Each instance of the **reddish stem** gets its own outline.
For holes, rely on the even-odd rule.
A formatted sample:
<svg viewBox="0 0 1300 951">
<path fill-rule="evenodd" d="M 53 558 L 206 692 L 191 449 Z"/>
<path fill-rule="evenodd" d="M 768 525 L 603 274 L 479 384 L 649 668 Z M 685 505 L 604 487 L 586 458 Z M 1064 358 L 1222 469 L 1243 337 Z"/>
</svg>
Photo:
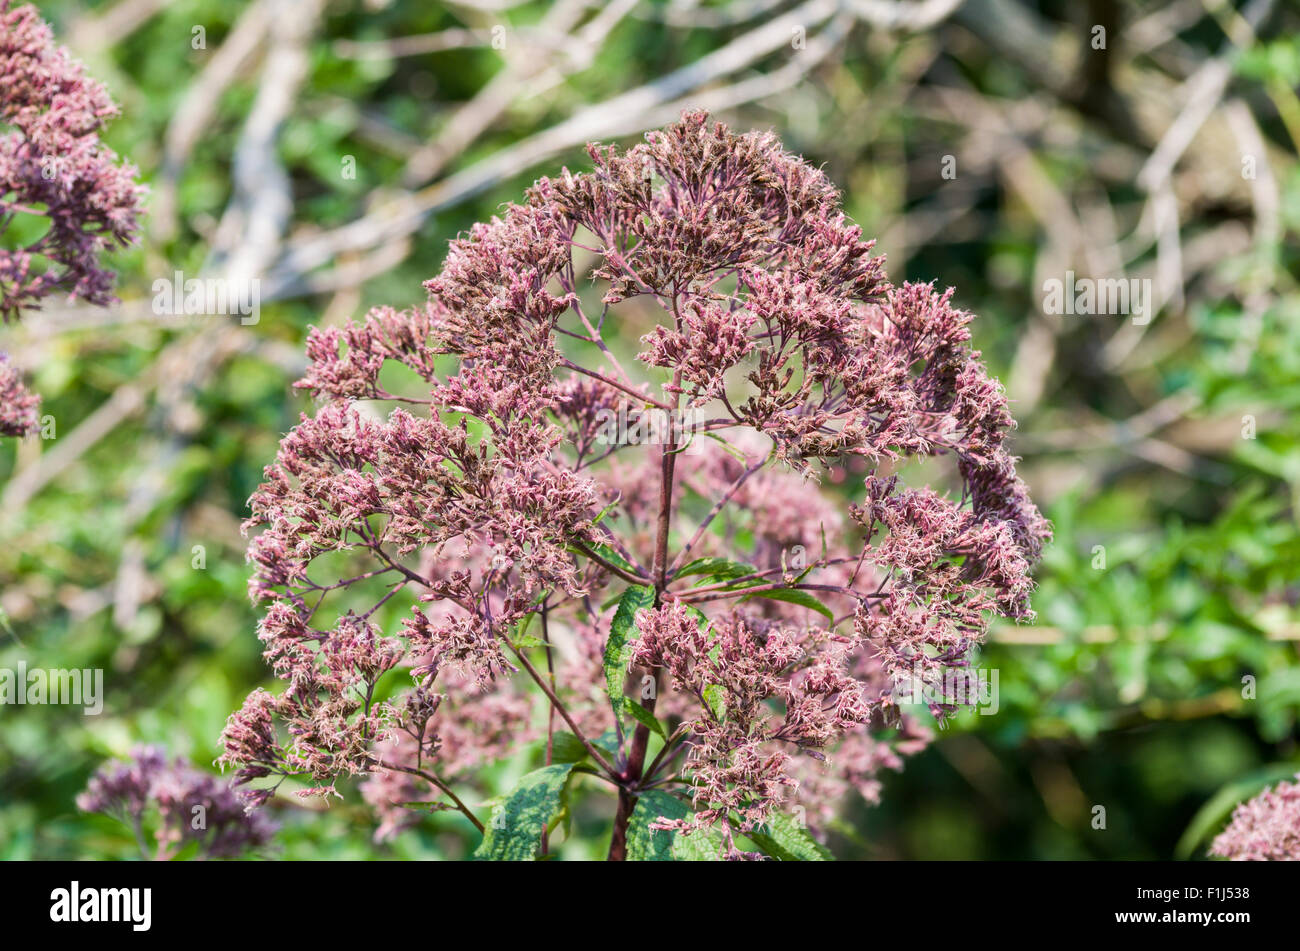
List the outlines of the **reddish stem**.
<svg viewBox="0 0 1300 951">
<path fill-rule="evenodd" d="M 620 787 L 612 837 L 608 857 L 610 861 L 626 861 L 627 829 L 637 798 L 631 791 L 642 778 L 647 751 L 650 729 L 639 722 L 634 732 L 627 767 L 621 777 L 623 783 Z M 654 582 L 655 593 L 654 604 L 659 606 L 667 584 L 669 531 L 671 526 L 672 501 L 677 444 L 673 442 L 664 446 L 661 452 L 661 481 L 655 552 L 651 572 Z M 650 698 L 640 704 L 653 716 L 659 686 L 656 673 L 656 689 Z M 673 391 L 677 390 L 680 385 L 681 370 L 677 370 L 673 379 Z"/>
</svg>

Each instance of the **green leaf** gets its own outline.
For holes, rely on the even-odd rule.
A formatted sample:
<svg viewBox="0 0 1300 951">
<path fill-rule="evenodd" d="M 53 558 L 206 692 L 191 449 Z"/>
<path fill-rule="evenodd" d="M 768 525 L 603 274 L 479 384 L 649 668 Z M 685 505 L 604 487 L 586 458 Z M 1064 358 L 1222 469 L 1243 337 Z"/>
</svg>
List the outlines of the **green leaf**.
<svg viewBox="0 0 1300 951">
<path fill-rule="evenodd" d="M 559 731 L 552 736 L 552 763 L 571 763 L 576 764 L 585 760 L 588 754 L 586 748 L 576 735 L 567 731 Z M 544 739 L 541 744 L 544 751 L 545 747 Z"/>
<path fill-rule="evenodd" d="M 605 560 L 632 574 L 637 574 L 637 569 L 616 552 L 612 547 L 603 543 L 595 543 L 588 546 L 590 550 L 595 552 Z M 622 595 L 616 594 L 601 604 L 601 611 L 606 610 L 620 599 Z M 582 557 L 588 557 L 586 553 L 575 547 L 569 546 L 568 551 Z"/>
<path fill-rule="evenodd" d="M 693 830 L 689 835 L 675 832 L 672 848 L 673 859 L 677 861 L 722 861 L 722 843 L 720 835 L 712 829 Z"/>
<path fill-rule="evenodd" d="M 625 697 L 625 710 L 640 723 L 646 726 L 666 741 L 667 735 L 661 723 L 653 714 L 634 699 Z"/>
<path fill-rule="evenodd" d="M 785 861 L 821 861 L 834 860 L 833 855 L 810 835 L 805 827 L 792 817 L 784 814 L 771 814 L 763 827 L 748 835 L 763 853 L 774 859 Z"/>
<path fill-rule="evenodd" d="M 714 557 L 696 559 L 689 563 L 676 573 L 677 578 L 699 575 L 707 576 L 700 584 L 710 581 L 727 581 L 757 573 L 758 569 L 751 565 Z"/>
<path fill-rule="evenodd" d="M 482 842 L 474 854 L 475 859 L 502 861 L 529 861 L 535 859 L 542 832 L 560 808 L 562 793 L 575 764 L 566 763 L 547 766 L 526 774 L 503 802 L 494 808 Z"/>
<path fill-rule="evenodd" d="M 714 716 L 720 722 L 726 719 L 725 689 L 721 685 L 713 684 L 705 687 L 703 691 L 703 696 Z"/>
<path fill-rule="evenodd" d="M 628 829 L 628 859 L 635 861 L 721 861 L 722 843 L 720 835 L 713 829 L 696 830 L 687 835 L 671 830 L 652 830 L 648 827 L 659 818 L 684 819 L 692 814 L 689 804 L 665 791 L 651 790 L 641 795 L 630 819 Z"/>
<path fill-rule="evenodd" d="M 609 512 L 616 508 L 622 502 L 621 498 L 606 505 L 592 520 L 592 525 L 597 525 L 607 516 Z"/>
<path fill-rule="evenodd" d="M 834 618 L 833 612 L 820 601 L 804 590 L 784 588 L 756 592 L 739 599 L 745 601 L 755 597 L 767 598 L 796 604 L 817 612 L 833 622 Z"/>
<path fill-rule="evenodd" d="M 600 736 L 591 740 L 592 745 L 614 757 L 618 756 L 621 751 L 621 745 L 619 731 L 615 729 L 609 729 Z"/>
<path fill-rule="evenodd" d="M 654 590 L 649 587 L 632 585 L 628 587 L 621 597 L 612 622 L 604 656 L 604 667 L 607 691 L 615 716 L 620 716 L 626 703 L 624 683 L 631 656 L 636 632 L 635 617 L 638 611 L 652 606 L 654 601 Z"/>
<path fill-rule="evenodd" d="M 749 465 L 749 459 L 747 455 L 738 448 L 734 446 L 721 436 L 715 433 L 705 431 L 704 435 L 720 443 L 726 452 L 738 461 L 745 465 Z"/>
<path fill-rule="evenodd" d="M 650 790 L 640 796 L 628 824 L 627 835 L 627 857 L 633 861 L 671 861 L 673 857 L 673 847 L 679 834 L 671 830 L 651 830 L 648 826 L 660 818 L 682 819 L 690 815 L 690 808 L 681 799 L 659 790 Z"/>
<path fill-rule="evenodd" d="M 702 628 L 708 628 L 711 623 L 706 615 L 699 609 L 689 604 L 686 608 L 687 612 L 693 616 L 696 620 L 698 625 Z"/>
<path fill-rule="evenodd" d="M 635 573 L 636 569 L 608 544 L 602 543 L 591 543 L 588 547 L 606 561 L 626 571 Z M 570 548 L 574 553 L 585 556 L 581 550 L 576 548 Z"/>
</svg>

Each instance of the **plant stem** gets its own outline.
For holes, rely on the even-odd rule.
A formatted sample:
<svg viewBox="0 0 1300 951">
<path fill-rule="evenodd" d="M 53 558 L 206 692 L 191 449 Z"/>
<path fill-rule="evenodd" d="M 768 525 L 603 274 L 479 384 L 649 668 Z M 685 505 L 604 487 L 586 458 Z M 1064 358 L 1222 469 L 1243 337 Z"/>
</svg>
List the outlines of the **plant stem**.
<svg viewBox="0 0 1300 951">
<path fill-rule="evenodd" d="M 419 769 L 380 761 L 376 761 L 376 765 L 384 768 L 403 772 L 423 778 L 450 798 L 458 810 L 467 817 L 480 833 L 485 833 L 485 828 L 482 823 L 469 808 L 448 786 L 432 773 Z"/>
<path fill-rule="evenodd" d="M 625 785 L 619 789 L 618 802 L 608 859 L 612 861 L 626 861 L 627 829 L 637 798 L 629 789 L 641 779 L 646 757 L 650 731 L 646 725 L 638 723 L 633 736 L 627 767 L 622 777 Z M 655 552 L 651 570 L 655 591 L 654 605 L 659 606 L 667 584 L 669 531 L 671 526 L 672 503 L 675 467 L 678 445 L 674 442 L 663 446 L 661 453 L 661 481 Z M 656 691 L 641 705 L 653 716 L 658 690 L 658 678 L 656 673 Z M 681 369 L 674 373 L 673 390 L 680 388 Z"/>
<path fill-rule="evenodd" d="M 581 731 L 554 691 L 518 647 L 508 641 L 507 642 L 526 670 L 547 696 L 553 706 L 560 714 L 591 757 L 610 777 L 619 782 L 620 778 L 619 773 Z"/>
<path fill-rule="evenodd" d="M 576 540 L 571 543 L 585 556 L 617 576 L 635 585 L 645 585 L 648 579 L 627 571 L 599 555 L 581 541 Z"/>
<path fill-rule="evenodd" d="M 545 650 L 547 665 L 547 673 L 552 693 L 555 692 L 556 684 L 552 646 L 550 642 L 548 624 L 548 609 L 547 602 L 543 601 L 540 613 L 542 632 L 542 638 L 545 643 Z M 545 766 L 551 766 L 553 757 L 553 744 L 554 732 L 555 704 L 548 701 L 547 734 L 545 757 Z M 541 836 L 541 855 L 547 855 L 549 846 L 549 829 L 544 827 Z"/>
<path fill-rule="evenodd" d="M 671 410 L 675 408 L 665 403 L 638 391 L 605 374 L 580 366 L 565 358 L 561 358 L 559 365 L 571 370 L 598 380 L 609 386 L 633 396 L 638 400 L 663 410 Z"/>
</svg>

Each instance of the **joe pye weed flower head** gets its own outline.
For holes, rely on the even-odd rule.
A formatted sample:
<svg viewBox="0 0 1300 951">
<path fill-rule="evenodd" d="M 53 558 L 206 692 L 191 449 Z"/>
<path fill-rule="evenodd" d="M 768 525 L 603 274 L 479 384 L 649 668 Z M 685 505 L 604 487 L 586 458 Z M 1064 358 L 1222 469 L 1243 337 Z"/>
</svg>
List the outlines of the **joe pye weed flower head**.
<svg viewBox="0 0 1300 951">
<path fill-rule="evenodd" d="M 1002 390 L 969 346 L 969 315 L 932 284 L 892 284 L 828 179 L 766 133 L 735 134 L 702 113 L 690 114 L 629 150 L 590 145 L 592 171 L 538 180 L 524 200 L 455 241 L 425 304 L 406 311 L 378 307 L 357 324 L 311 331 L 304 387 L 320 402 L 285 438 L 250 506 L 251 595 L 265 607 L 259 633 L 281 689 L 254 692 L 226 726 L 224 760 L 263 802 L 286 776 L 305 781 L 304 795 L 332 793 L 339 777 L 362 774 L 387 836 L 420 816 L 404 805 L 424 800 L 459 811 L 485 831 L 481 856 L 532 857 L 566 807 L 565 784 L 611 790 L 612 857 L 752 856 L 746 838 L 769 855 L 818 851 L 817 836 L 846 794 L 878 795 L 878 773 L 924 743 L 925 731 L 890 700 L 895 680 L 969 664 L 991 617 L 1029 618 L 1030 570 L 1049 534 L 1004 444 L 1012 422 Z M 672 442 L 612 445 L 595 437 L 607 410 L 696 411 L 698 422 Z M 480 767 L 535 740 L 540 766 L 488 814 L 473 802 Z M 942 456 L 961 488 L 954 495 L 904 484 L 909 459 Z M 613 330 L 642 339 L 635 363 L 605 342 Z M 851 477 L 851 502 L 826 483 Z"/>
<path fill-rule="evenodd" d="M 124 761 L 113 761 L 100 766 L 76 801 L 82 811 L 102 813 L 118 819 L 132 829 L 145 857 L 166 860 L 189 848 L 198 858 L 232 858 L 269 842 L 274 829 L 263 814 L 248 811 L 228 780 L 200 771 L 181 758 L 169 759 L 162 748 L 154 746 L 140 746 Z M 153 829 L 153 846 L 145 841 L 146 825 Z"/>
<path fill-rule="evenodd" d="M 137 232 L 143 189 L 136 183 L 137 169 L 122 162 L 100 139 L 100 132 L 118 110 L 102 84 L 84 75 L 82 67 L 56 42 L 34 6 L 0 0 L 0 318 L 6 323 L 57 292 L 98 305 L 110 303 L 115 275 L 100 262 L 106 252 L 132 243 Z M 24 435 L 36 429 L 38 400 L 24 388 L 13 366 L 0 361 L 0 435 Z"/>
<path fill-rule="evenodd" d="M 1300 775 L 1296 775 L 1297 782 L 1283 782 L 1264 790 L 1254 798 L 1238 805 L 1225 829 L 1214 840 L 1210 849 L 1211 855 L 1238 861 L 1300 861 Z"/>
</svg>

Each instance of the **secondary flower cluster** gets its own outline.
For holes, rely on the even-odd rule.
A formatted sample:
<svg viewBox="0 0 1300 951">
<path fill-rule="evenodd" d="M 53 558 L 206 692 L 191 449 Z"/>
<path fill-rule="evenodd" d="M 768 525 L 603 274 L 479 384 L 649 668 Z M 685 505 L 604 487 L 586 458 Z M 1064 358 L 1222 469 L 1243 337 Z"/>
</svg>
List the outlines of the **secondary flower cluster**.
<svg viewBox="0 0 1300 951">
<path fill-rule="evenodd" d="M 592 172 L 539 180 L 521 203 L 455 241 L 425 305 L 404 312 L 379 307 L 359 323 L 311 330 L 304 387 L 322 403 L 287 436 L 251 503 L 251 595 L 268 606 L 259 632 L 283 691 L 257 691 L 227 725 L 224 758 L 245 782 L 272 774 L 310 776 L 323 792 L 341 775 L 369 773 L 366 797 L 383 813 L 385 836 L 411 822 L 410 802 L 449 795 L 447 778 L 469 783 L 478 764 L 537 739 L 550 752 L 565 730 L 620 793 L 613 855 L 638 793 L 679 779 L 689 784 L 694 814 L 676 828 L 752 831 L 785 801 L 821 824 L 850 789 L 874 799 L 878 772 L 922 744 L 924 732 L 892 702 L 895 681 L 969 664 L 992 615 L 1028 618 L 1029 571 L 1048 535 L 1004 445 L 1012 421 L 1003 394 L 969 346 L 969 316 L 929 284 L 892 285 L 826 177 L 764 133 L 739 134 L 693 112 L 627 151 L 591 146 Z M 606 420 L 628 410 L 700 417 L 654 442 L 609 442 Z M 907 458 L 945 457 L 957 495 L 903 487 L 895 475 Z M 644 347 L 628 367 L 603 337 L 612 326 Z M 649 717 L 661 720 L 666 741 L 648 764 Z M 854 475 L 858 491 L 823 488 Z"/>
<path fill-rule="evenodd" d="M 33 5 L 12 6 L 11 0 L 0 0 L 0 129 L 0 219 L 0 317 L 6 322 L 58 291 L 100 305 L 111 302 L 114 274 L 99 261 L 105 251 L 130 244 L 137 230 L 143 190 L 136 182 L 135 167 L 119 163 L 116 154 L 99 140 L 100 131 L 117 110 L 103 85 L 84 75 L 82 69 L 55 40 Z M 21 421 L 28 415 L 9 402 L 18 397 L 6 387 L 0 413 L 8 422 Z M 23 431 L 31 430 L 31 419 L 27 419 Z"/>
<path fill-rule="evenodd" d="M 38 425 L 37 409 L 40 401 L 23 384 L 19 374 L 10 362 L 7 355 L 0 351 L 0 436 L 23 436 L 35 430 Z"/>
<path fill-rule="evenodd" d="M 1252 861 L 1300 861 L 1300 782 L 1281 782 L 1274 787 L 1266 789 L 1254 798 L 1237 806 L 1229 824 L 1215 839 L 1210 850 L 1211 854 L 1233 860 Z"/>
<path fill-rule="evenodd" d="M 738 817 L 737 828 L 749 833 L 766 818 L 769 804 L 785 798 L 783 788 L 799 785 L 789 772 L 790 749 L 817 752 L 871 719 L 875 697 L 848 670 L 856 644 L 853 636 L 839 638 L 815 628 L 801 630 L 790 623 L 736 613 L 704 624 L 686 607 L 675 600 L 658 609 L 643 611 L 636 622 L 641 634 L 633 660 L 643 667 L 667 669 L 677 690 L 699 702 L 699 714 L 688 722 L 692 743 L 688 756 L 697 810 L 692 820 L 663 821 L 661 828 L 689 828 L 710 825 L 729 816 Z M 773 712 L 772 700 L 783 713 Z"/>
<path fill-rule="evenodd" d="M 198 770 L 179 758 L 170 762 L 162 748 L 145 746 L 135 749 L 127 761 L 107 763 L 96 772 L 76 802 L 80 810 L 110 815 L 129 825 L 140 838 L 150 810 L 157 812 L 155 835 L 157 858 L 168 858 L 195 842 L 201 858 L 230 858 L 269 842 L 274 829 L 261 813 L 248 813 L 228 782 Z"/>
</svg>

